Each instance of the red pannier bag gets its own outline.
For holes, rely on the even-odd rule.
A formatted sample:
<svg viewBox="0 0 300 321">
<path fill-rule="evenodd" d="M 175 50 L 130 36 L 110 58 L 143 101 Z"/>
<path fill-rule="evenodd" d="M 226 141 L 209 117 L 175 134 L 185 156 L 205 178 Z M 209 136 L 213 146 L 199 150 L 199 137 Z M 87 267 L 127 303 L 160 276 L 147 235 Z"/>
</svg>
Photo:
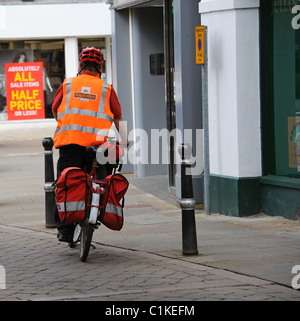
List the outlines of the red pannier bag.
<svg viewBox="0 0 300 321">
<path fill-rule="evenodd" d="M 83 169 L 76 167 L 69 167 L 64 169 L 61 175 L 56 182 L 56 203 L 58 211 L 59 217 L 62 223 L 69 224 L 77 223 L 83 221 L 85 218 L 85 211 L 87 202 L 88 188 L 88 182 L 89 176 Z"/>
<path fill-rule="evenodd" d="M 126 194 L 129 184 L 127 180 L 123 175 L 119 174 L 114 174 L 106 177 L 107 183 L 108 181 L 107 188 L 102 199 L 102 205 L 100 209 L 100 222 L 110 229 L 118 231 L 122 229 L 123 225 L 124 218 L 123 214 L 124 202 L 124 195 Z"/>
</svg>

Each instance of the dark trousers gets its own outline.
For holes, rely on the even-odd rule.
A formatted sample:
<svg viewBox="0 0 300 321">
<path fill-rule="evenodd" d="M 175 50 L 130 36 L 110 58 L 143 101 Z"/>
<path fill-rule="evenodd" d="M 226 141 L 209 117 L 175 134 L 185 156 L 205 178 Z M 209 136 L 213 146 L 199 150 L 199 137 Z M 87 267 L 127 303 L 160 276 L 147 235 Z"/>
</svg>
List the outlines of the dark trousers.
<svg viewBox="0 0 300 321">
<path fill-rule="evenodd" d="M 57 179 L 61 176 L 62 171 L 66 168 L 71 167 L 78 167 L 85 170 L 89 173 L 91 171 L 93 160 L 86 151 L 86 148 L 79 145 L 68 145 L 60 147 L 59 152 L 59 158 L 57 164 Z M 65 224 L 60 221 L 57 208 L 55 205 L 54 216 L 58 231 L 63 235 L 67 235 L 73 232 L 74 224 Z M 101 179 L 105 178 L 109 173 L 109 168 L 100 165 L 97 171 L 97 177 Z"/>
</svg>

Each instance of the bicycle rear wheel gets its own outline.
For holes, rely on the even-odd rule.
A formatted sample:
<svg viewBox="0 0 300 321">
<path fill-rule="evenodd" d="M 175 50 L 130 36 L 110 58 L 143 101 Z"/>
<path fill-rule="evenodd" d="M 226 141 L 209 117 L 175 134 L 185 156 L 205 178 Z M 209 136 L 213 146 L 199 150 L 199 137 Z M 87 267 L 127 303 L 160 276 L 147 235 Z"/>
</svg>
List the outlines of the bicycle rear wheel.
<svg viewBox="0 0 300 321">
<path fill-rule="evenodd" d="M 82 224 L 81 228 L 80 247 L 80 260 L 83 262 L 85 262 L 88 256 L 91 244 L 93 234 L 94 230 L 94 224 L 89 223 L 89 221 L 87 218 Z"/>
</svg>

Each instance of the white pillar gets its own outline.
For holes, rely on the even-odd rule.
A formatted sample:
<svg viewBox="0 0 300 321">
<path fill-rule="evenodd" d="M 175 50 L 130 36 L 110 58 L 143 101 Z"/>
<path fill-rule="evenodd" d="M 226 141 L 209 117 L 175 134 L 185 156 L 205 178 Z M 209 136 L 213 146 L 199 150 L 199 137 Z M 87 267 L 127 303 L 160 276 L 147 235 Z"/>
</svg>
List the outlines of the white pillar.
<svg viewBox="0 0 300 321">
<path fill-rule="evenodd" d="M 107 36 L 105 39 L 106 45 L 106 75 L 107 83 L 111 84 L 112 82 L 112 60 L 111 43 L 111 36 Z"/>
<path fill-rule="evenodd" d="M 73 37 L 67 37 L 69 38 L 65 38 L 65 69 L 66 77 L 73 77 L 77 75 L 79 65 L 78 64 L 79 59 L 78 44 L 78 39 Z"/>
<path fill-rule="evenodd" d="M 250 177 L 261 176 L 261 142 L 260 119 L 260 98 L 259 57 L 259 0 L 202 0 L 199 5 L 199 12 L 201 16 L 201 24 L 208 26 L 208 86 L 210 146 L 210 164 L 211 174 L 235 177 Z"/>
</svg>

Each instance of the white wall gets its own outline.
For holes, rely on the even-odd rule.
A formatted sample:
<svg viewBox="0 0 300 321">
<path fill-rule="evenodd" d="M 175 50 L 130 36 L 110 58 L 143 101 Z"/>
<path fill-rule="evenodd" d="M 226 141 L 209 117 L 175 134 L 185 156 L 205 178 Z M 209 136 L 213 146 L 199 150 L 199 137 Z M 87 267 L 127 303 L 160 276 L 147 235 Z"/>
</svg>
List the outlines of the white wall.
<svg viewBox="0 0 300 321">
<path fill-rule="evenodd" d="M 210 149 L 210 169 L 212 174 L 236 177 L 252 177 L 261 175 L 261 147 L 260 114 L 259 63 L 259 0 L 203 0 L 199 5 L 199 11 L 201 15 L 201 24 L 208 26 L 208 85 Z"/>
<path fill-rule="evenodd" d="M 102 36 L 111 35 L 111 14 L 109 9 L 109 5 L 101 3 L 89 3 L 85 4 L 81 3 L 66 4 L 32 5 L 4 5 L 0 6 L 0 40 L 26 39 L 41 38 L 55 38 L 95 36 Z"/>
</svg>

